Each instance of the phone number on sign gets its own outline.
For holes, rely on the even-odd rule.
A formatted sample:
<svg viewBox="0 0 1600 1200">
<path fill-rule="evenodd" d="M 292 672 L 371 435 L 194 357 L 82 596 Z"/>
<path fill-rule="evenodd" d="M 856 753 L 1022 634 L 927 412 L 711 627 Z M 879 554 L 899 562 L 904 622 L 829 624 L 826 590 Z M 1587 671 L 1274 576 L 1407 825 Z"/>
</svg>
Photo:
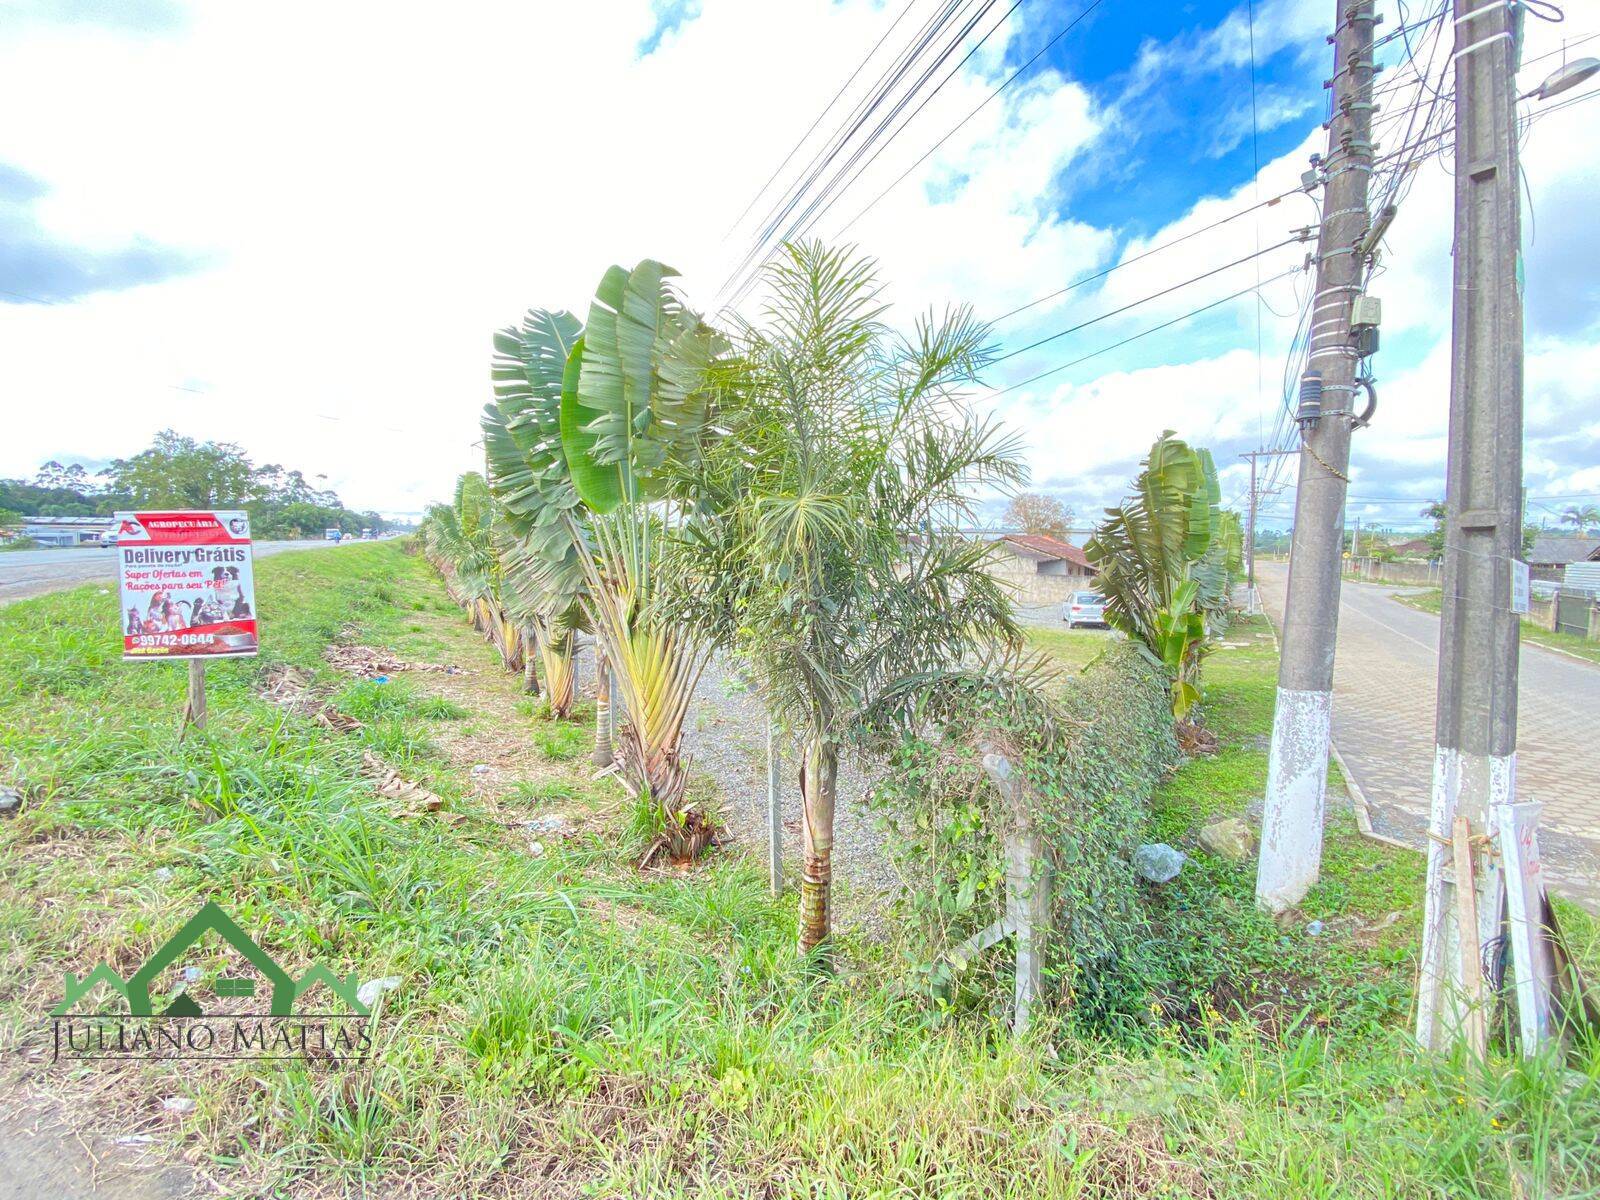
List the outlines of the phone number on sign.
<svg viewBox="0 0 1600 1200">
<path fill-rule="evenodd" d="M 151 648 L 211 644 L 214 635 L 207 633 L 166 633 L 164 634 L 144 634 L 131 636 L 128 640 L 133 648 Z"/>
</svg>

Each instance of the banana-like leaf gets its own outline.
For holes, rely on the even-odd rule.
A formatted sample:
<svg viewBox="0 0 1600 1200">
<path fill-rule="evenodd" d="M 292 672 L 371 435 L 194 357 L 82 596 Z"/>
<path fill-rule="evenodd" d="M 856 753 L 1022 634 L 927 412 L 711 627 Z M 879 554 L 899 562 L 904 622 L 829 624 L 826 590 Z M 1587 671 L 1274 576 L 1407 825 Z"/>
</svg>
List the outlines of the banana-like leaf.
<svg viewBox="0 0 1600 1200">
<path fill-rule="evenodd" d="M 1220 492 L 1210 452 L 1192 448 L 1167 431 L 1155 442 L 1130 495 L 1120 507 L 1108 510 L 1106 518 L 1084 549 L 1098 571 L 1096 584 L 1106 597 L 1110 623 L 1142 641 L 1172 673 L 1174 712 L 1180 718 L 1199 694 L 1194 685 L 1207 631 L 1203 612 L 1226 600 L 1228 575 L 1219 558 L 1225 552 L 1217 534 L 1221 527 Z M 1214 570 L 1210 559 L 1214 544 L 1219 565 Z"/>
<path fill-rule="evenodd" d="M 625 498 L 624 477 L 618 464 L 599 462 L 594 455 L 598 436 L 594 429 L 601 415 L 582 403 L 580 392 L 580 382 L 585 358 L 586 338 L 580 336 L 565 365 L 559 414 L 560 435 L 574 491 L 592 511 L 603 514 L 612 510 Z"/>
<path fill-rule="evenodd" d="M 708 421 L 707 373 L 722 344 L 712 330 L 683 304 L 666 280 L 677 272 L 648 258 L 629 271 L 614 265 L 603 277 L 591 307 L 577 366 L 576 387 L 568 387 L 563 398 L 561 430 L 574 485 L 590 510 L 604 515 L 623 503 L 647 502 L 659 498 L 665 481 L 662 469 L 674 459 L 691 460 Z"/>
<path fill-rule="evenodd" d="M 571 313 L 530 308 L 520 325 L 496 332 L 491 370 L 495 400 L 485 408 L 482 420 L 490 484 L 504 526 L 498 548 L 505 573 L 507 606 L 516 618 L 570 627 L 576 619 L 584 585 L 581 563 L 581 528 L 565 519 L 581 505 L 571 479 L 560 433 L 561 399 L 568 360 L 581 342 L 581 326 Z"/>
</svg>

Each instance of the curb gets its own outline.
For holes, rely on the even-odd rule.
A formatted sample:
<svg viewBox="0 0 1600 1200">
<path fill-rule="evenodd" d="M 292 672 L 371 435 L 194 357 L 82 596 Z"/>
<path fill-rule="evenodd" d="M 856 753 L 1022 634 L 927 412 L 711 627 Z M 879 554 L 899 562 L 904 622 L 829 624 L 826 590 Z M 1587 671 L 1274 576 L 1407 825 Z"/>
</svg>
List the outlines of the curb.
<svg viewBox="0 0 1600 1200">
<path fill-rule="evenodd" d="M 1559 655 L 1595 668 L 1600 668 L 1600 662 L 1560 647 L 1519 636 L 1519 644 Z M 1413 611 L 1418 611 L 1433 614 L 1429 610 L 1406 604 L 1401 594 L 1391 593 L 1390 598 Z M 1550 632 L 1540 627 L 1535 627 L 1545 632 Z"/>
<path fill-rule="evenodd" d="M 1357 826 L 1361 835 L 1378 843 L 1398 849 L 1421 853 L 1420 849 L 1404 842 L 1376 832 L 1371 823 L 1369 804 L 1361 788 L 1336 745 L 1330 737 L 1330 753 L 1338 767 L 1355 814 Z"/>
</svg>

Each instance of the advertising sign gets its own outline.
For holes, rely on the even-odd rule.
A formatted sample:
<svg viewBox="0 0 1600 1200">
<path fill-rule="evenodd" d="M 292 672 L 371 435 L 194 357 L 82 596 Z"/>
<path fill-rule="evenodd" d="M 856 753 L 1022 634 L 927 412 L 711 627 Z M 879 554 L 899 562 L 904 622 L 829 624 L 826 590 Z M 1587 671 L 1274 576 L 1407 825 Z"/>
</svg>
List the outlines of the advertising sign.
<svg viewBox="0 0 1600 1200">
<path fill-rule="evenodd" d="M 125 661 L 250 656 L 259 651 L 248 516 L 244 511 L 119 512 L 115 515 Z"/>
</svg>

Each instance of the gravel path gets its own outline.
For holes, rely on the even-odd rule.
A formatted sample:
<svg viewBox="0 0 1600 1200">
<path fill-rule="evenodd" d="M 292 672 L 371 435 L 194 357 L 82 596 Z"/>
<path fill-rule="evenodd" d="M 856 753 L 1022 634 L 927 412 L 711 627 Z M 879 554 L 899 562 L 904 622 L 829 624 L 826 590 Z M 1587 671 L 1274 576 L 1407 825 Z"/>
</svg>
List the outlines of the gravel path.
<svg viewBox="0 0 1600 1200">
<path fill-rule="evenodd" d="M 684 741 L 695 770 L 715 781 L 722 804 L 722 823 L 734 842 L 764 857 L 766 850 L 766 714 L 759 695 L 751 690 L 726 655 L 714 656 L 698 684 Z M 872 773 L 866 765 L 843 758 L 840 762 L 833 862 L 841 925 L 860 921 L 870 925 L 898 886 L 898 877 L 882 850 L 883 837 L 861 805 Z M 784 861 L 787 884 L 794 885 L 801 851 L 801 806 L 798 744 L 782 746 Z"/>
</svg>

